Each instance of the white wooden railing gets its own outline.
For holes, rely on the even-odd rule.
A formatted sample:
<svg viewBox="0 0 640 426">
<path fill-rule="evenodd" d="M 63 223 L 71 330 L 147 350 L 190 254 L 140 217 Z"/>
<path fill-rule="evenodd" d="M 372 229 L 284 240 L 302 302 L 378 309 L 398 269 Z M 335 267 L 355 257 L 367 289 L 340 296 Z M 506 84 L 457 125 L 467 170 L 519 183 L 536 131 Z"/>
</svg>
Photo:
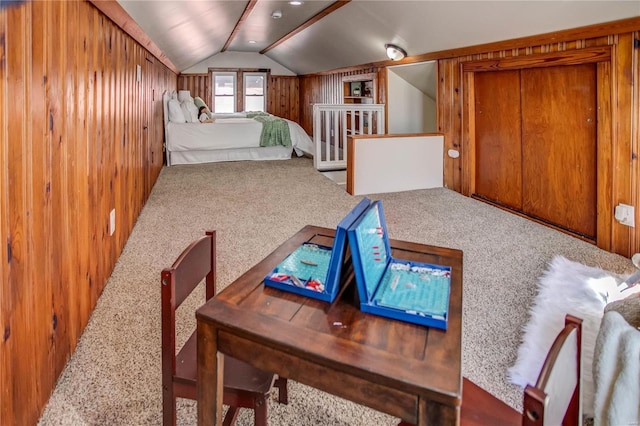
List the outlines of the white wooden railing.
<svg viewBox="0 0 640 426">
<path fill-rule="evenodd" d="M 374 134 L 385 134 L 384 104 L 313 104 L 313 138 L 315 147 L 314 160 L 314 166 L 318 171 L 337 170 L 344 170 L 347 166 L 347 137 L 351 135 Z"/>
</svg>

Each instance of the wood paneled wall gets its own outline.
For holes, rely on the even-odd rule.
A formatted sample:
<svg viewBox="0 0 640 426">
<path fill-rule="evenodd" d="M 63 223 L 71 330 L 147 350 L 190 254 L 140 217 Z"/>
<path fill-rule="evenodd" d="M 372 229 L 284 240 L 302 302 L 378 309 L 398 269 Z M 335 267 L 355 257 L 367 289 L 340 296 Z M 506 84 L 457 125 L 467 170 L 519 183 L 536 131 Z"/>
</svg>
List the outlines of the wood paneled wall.
<svg viewBox="0 0 640 426">
<path fill-rule="evenodd" d="M 297 76 L 279 76 L 269 75 L 267 82 L 267 100 L 266 111 L 271 114 L 297 122 L 299 121 L 300 111 L 299 80 Z M 210 74 L 180 74 L 178 77 L 178 90 L 189 90 L 192 97 L 199 96 L 211 107 L 212 105 L 212 86 Z M 242 84 L 242 80 L 238 77 L 238 84 Z"/>
<path fill-rule="evenodd" d="M 637 157 L 640 150 L 639 134 L 640 112 L 638 90 L 632 83 L 640 78 L 639 49 L 634 47 L 634 39 L 639 39 L 639 33 L 612 34 L 590 38 L 588 31 L 581 34 L 584 38 L 571 41 L 541 44 L 535 44 L 533 38 L 527 38 L 528 44 L 520 47 L 513 47 L 513 42 L 508 43 L 511 48 L 494 50 L 439 60 L 438 76 L 438 131 L 445 135 L 445 154 L 450 148 L 460 152 L 460 156 L 455 159 L 445 155 L 445 186 L 468 195 L 469 177 L 466 172 L 474 158 L 467 143 L 471 139 L 469 123 L 463 120 L 469 108 L 464 79 L 463 64 L 480 61 L 498 61 L 502 58 L 526 57 L 526 62 L 538 55 L 548 61 L 555 52 L 567 52 L 602 46 L 611 46 L 611 60 L 601 69 L 608 74 L 598 89 L 598 107 L 610 110 L 610 114 L 601 115 L 607 118 L 598 123 L 600 134 L 611 140 L 611 146 L 599 151 L 599 155 L 612 156 L 601 160 L 611 164 L 607 171 L 598 175 L 598 198 L 607 201 L 598 204 L 598 215 L 611 223 L 607 230 L 607 235 L 597 235 L 598 245 L 604 249 L 627 256 L 640 251 L 640 227 L 631 228 L 617 223 L 613 217 L 613 207 L 619 203 L 636 205 L 636 224 L 640 219 L 640 170 Z M 597 26 L 593 26 L 590 31 L 598 31 Z"/>
<path fill-rule="evenodd" d="M 629 244 L 630 249 L 629 254 L 640 252 L 640 146 L 640 53 L 638 48 L 636 47 L 632 55 L 631 73 L 627 73 L 626 79 L 634 82 L 631 95 L 631 119 L 629 124 L 631 127 L 631 137 L 629 141 L 629 152 L 626 154 L 631 154 L 632 158 L 630 170 L 629 193 L 629 200 L 631 205 L 635 206 L 635 233 L 631 229 L 629 235 Z M 640 28 L 639 31 L 635 32 L 628 43 L 640 39 Z"/>
<path fill-rule="evenodd" d="M 176 75 L 158 61 L 89 3 L 82 1 L 39 1 L 0 10 L 0 259 L 0 331 L 0 425 L 35 425 L 68 358 L 72 354 L 138 216 L 149 195 L 163 165 L 162 91 L 176 89 Z M 109 234 L 109 213 L 116 210 L 116 226 L 114 235 Z M 141 78 L 137 79 L 138 64 Z"/>
<path fill-rule="evenodd" d="M 300 111 L 299 80 L 298 76 L 269 76 L 267 86 L 268 90 L 267 97 L 267 112 L 277 116 L 286 118 L 299 123 Z"/>
<path fill-rule="evenodd" d="M 211 107 L 212 103 L 212 89 L 210 75 L 206 73 L 202 74 L 180 74 L 178 77 L 177 90 L 189 90 L 192 97 L 199 97 L 203 99 L 207 105 Z"/>
<path fill-rule="evenodd" d="M 343 97 L 343 78 L 348 76 L 373 73 L 377 74 L 377 89 L 376 87 L 377 98 L 376 103 L 386 104 L 387 80 L 387 75 L 386 68 L 380 67 L 363 67 L 339 72 L 326 74 L 310 75 L 300 76 L 300 117 L 299 122 L 308 134 L 313 134 L 313 104 L 342 104 L 344 100 Z"/>
</svg>

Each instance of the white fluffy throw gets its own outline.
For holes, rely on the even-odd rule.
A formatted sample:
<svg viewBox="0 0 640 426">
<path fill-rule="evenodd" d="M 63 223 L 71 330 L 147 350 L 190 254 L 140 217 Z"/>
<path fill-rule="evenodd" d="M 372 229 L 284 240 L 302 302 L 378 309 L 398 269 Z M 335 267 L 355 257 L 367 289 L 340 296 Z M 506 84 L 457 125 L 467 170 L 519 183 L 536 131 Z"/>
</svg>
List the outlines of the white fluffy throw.
<svg viewBox="0 0 640 426">
<path fill-rule="evenodd" d="M 594 402 L 595 416 L 594 420 L 596 426 L 640 425 L 640 331 L 631 326 L 618 312 L 610 311 L 604 314 L 597 338 L 594 353 L 593 374 L 595 385 L 595 398 Z"/>
<path fill-rule="evenodd" d="M 535 384 L 546 356 L 555 338 L 564 326 L 565 315 L 569 313 L 583 320 L 582 331 L 582 411 L 585 415 L 593 416 L 594 387 L 591 372 L 595 341 L 606 304 L 621 297 L 617 286 L 622 279 L 605 270 L 571 261 L 561 256 L 555 256 L 549 264 L 548 268 L 539 280 L 538 293 L 530 309 L 530 319 L 523 329 L 524 333 L 516 362 L 508 371 L 510 381 L 524 388 L 528 384 Z"/>
</svg>

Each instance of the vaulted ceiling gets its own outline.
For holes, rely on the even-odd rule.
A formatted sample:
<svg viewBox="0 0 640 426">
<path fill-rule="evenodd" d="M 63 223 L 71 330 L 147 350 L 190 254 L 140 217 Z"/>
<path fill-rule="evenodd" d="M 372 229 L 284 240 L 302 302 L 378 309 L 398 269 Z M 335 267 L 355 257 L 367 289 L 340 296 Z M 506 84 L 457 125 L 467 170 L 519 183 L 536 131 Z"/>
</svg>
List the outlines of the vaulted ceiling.
<svg viewBox="0 0 640 426">
<path fill-rule="evenodd" d="M 175 66 L 178 70 L 183 71 L 223 51 L 255 52 L 262 53 L 297 74 L 306 74 L 386 60 L 384 43 L 394 43 L 404 48 L 410 56 L 551 32 L 632 17 L 640 16 L 640 0 L 585 1 L 581 0 L 496 1 L 368 0 L 335 1 L 329 0 L 305 0 L 296 7 L 288 1 L 272 0 L 117 0 L 120 4 Z"/>
</svg>

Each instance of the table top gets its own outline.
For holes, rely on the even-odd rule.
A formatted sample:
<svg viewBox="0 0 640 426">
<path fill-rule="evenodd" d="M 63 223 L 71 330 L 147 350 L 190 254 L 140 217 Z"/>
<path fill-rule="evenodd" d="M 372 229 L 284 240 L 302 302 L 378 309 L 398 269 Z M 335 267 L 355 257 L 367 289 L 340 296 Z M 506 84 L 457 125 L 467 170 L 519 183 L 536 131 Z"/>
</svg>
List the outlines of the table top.
<svg viewBox="0 0 640 426">
<path fill-rule="evenodd" d="M 261 351 L 273 351 L 306 361 L 305 366 L 349 375 L 355 383 L 371 383 L 386 388 L 394 389 L 451 407 L 459 407 L 461 400 L 462 251 L 458 250 L 400 241 L 391 239 L 392 257 L 448 266 L 452 267 L 448 327 L 446 331 L 364 313 L 350 295 L 357 294 L 354 281 L 347 285 L 344 293 L 333 304 L 264 286 L 263 279 L 272 269 L 303 242 L 332 246 L 335 230 L 307 225 L 263 260 L 240 277 L 197 311 L 198 323 L 215 325 L 218 332 L 218 350 L 253 363 L 258 366 L 340 396 L 341 391 L 301 370 L 296 370 L 295 363 L 253 362 L 257 354 L 245 353 L 251 347 L 238 348 L 238 342 L 225 344 L 224 336 L 231 335 L 261 346 Z M 401 416 L 404 412 L 391 409 L 385 412 Z M 357 401 L 367 405 L 365 399 Z M 385 411 L 385 407 L 372 407 Z"/>
</svg>

